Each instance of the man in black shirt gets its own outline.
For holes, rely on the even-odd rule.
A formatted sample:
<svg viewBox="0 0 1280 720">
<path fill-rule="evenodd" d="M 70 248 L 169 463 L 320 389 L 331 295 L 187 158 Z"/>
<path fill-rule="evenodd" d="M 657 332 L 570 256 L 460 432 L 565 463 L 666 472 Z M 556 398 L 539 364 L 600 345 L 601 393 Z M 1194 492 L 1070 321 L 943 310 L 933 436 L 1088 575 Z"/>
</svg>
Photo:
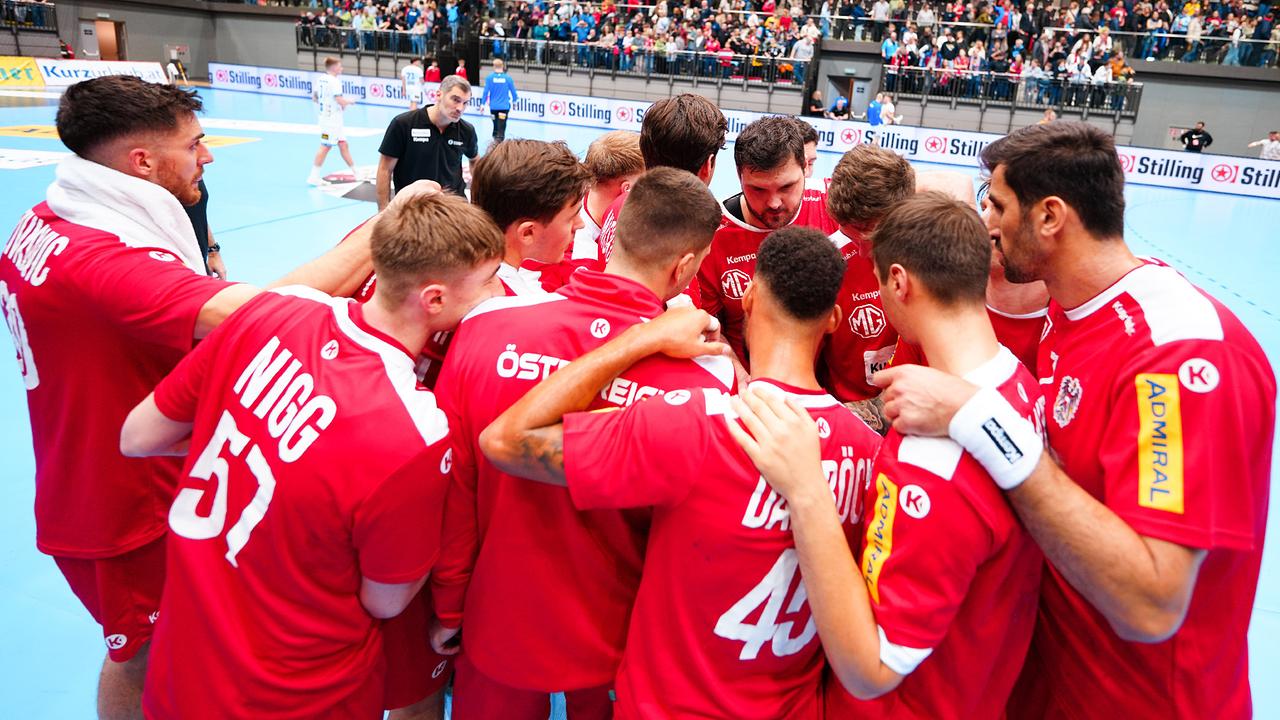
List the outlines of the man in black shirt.
<svg viewBox="0 0 1280 720">
<path fill-rule="evenodd" d="M 462 195 L 466 187 L 462 172 L 462 155 L 474 160 L 478 153 L 476 129 L 461 117 L 471 97 L 471 85 L 460 76 L 452 75 L 440 82 L 438 103 L 398 115 L 389 125 L 379 150 L 380 154 L 376 183 L 379 210 L 385 208 L 393 194 L 393 187 L 398 190 L 420 179 L 435 180 L 446 190 Z"/>
<path fill-rule="evenodd" d="M 1186 151 L 1191 152 L 1200 153 L 1210 145 L 1213 141 L 1212 136 L 1206 131 L 1204 122 L 1197 122 L 1194 128 L 1186 131 L 1180 136 L 1180 140 L 1184 145 Z"/>
</svg>

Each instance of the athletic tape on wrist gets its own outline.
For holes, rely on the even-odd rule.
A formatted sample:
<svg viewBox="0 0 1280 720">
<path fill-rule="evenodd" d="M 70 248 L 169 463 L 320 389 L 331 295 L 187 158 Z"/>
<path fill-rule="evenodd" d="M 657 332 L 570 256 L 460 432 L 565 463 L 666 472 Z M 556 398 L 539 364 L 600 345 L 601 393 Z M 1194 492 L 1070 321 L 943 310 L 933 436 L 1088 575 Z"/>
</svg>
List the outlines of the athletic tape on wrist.
<svg viewBox="0 0 1280 720">
<path fill-rule="evenodd" d="M 1003 490 L 1012 490 L 1024 482 L 1034 469 L 1043 451 L 1043 441 L 1030 422 L 1024 418 L 993 388 L 983 388 L 961 407 L 952 418 L 949 427 L 949 436 L 974 456 Z"/>
</svg>

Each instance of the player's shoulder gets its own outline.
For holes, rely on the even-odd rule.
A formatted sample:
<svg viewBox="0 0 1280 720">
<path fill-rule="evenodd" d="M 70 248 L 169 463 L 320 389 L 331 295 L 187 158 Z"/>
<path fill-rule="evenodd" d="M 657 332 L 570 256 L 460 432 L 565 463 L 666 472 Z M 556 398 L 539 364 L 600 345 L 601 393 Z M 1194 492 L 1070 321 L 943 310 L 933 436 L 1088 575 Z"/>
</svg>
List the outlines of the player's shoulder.
<svg viewBox="0 0 1280 720">
<path fill-rule="evenodd" d="M 1105 291 L 1079 307 L 1065 312 L 1069 319 L 1087 316 L 1095 312 L 1109 312 L 1115 315 L 1116 329 L 1135 342 L 1157 348 L 1182 341 L 1221 341 L 1225 338 L 1224 309 L 1177 270 L 1160 262 L 1147 262 L 1126 275 Z"/>
<path fill-rule="evenodd" d="M 566 297 L 557 293 L 544 292 L 518 295 L 509 295 L 491 298 L 481 303 L 471 310 L 462 320 L 462 327 L 473 327 L 483 324 L 498 323 L 522 317 L 531 312 L 539 312 L 551 304 L 566 301 Z"/>
</svg>

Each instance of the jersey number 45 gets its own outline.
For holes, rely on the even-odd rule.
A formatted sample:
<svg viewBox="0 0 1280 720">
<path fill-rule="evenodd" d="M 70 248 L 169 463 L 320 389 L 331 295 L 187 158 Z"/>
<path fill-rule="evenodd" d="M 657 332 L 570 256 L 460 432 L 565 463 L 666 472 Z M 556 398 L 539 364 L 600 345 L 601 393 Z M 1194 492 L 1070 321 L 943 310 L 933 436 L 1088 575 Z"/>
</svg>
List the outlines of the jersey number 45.
<svg viewBox="0 0 1280 720">
<path fill-rule="evenodd" d="M 770 643 L 773 654 L 779 658 L 797 653 L 816 636 L 816 624 L 811 614 L 797 637 L 791 637 L 796 621 L 790 620 L 779 623 L 779 616 L 785 605 L 787 613 L 793 615 L 807 609 L 807 594 L 802 577 L 787 602 L 787 596 L 798 573 L 798 557 L 794 548 L 788 548 L 782 552 L 770 570 L 758 584 L 720 616 L 714 629 L 716 636 L 745 643 L 739 655 L 740 660 L 755 660 L 765 643 Z M 751 623 L 747 620 L 761 607 L 758 622 Z"/>
</svg>

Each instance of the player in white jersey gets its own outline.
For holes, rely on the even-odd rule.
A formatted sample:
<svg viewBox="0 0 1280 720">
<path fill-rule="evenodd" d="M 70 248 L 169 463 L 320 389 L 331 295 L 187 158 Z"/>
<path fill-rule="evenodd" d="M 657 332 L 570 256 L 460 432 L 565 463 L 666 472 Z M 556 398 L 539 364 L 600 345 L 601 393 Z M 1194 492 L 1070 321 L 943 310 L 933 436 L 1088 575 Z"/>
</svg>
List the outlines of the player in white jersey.
<svg viewBox="0 0 1280 720">
<path fill-rule="evenodd" d="M 357 176 L 353 160 L 346 140 L 343 119 L 344 108 L 356 102 L 343 96 L 342 84 L 340 76 L 343 68 L 340 60 L 329 56 L 325 61 L 325 73 L 319 76 L 312 94 L 313 100 L 319 104 L 319 123 L 321 132 L 320 147 L 315 157 L 308 183 L 312 185 L 324 184 L 320 170 L 331 148 L 336 145 L 353 176 Z"/>
<path fill-rule="evenodd" d="M 409 102 L 409 111 L 415 110 L 421 105 L 424 93 L 423 86 L 423 77 L 424 73 L 420 58 L 414 57 L 407 66 L 402 69 L 400 73 L 403 93 Z"/>
</svg>

